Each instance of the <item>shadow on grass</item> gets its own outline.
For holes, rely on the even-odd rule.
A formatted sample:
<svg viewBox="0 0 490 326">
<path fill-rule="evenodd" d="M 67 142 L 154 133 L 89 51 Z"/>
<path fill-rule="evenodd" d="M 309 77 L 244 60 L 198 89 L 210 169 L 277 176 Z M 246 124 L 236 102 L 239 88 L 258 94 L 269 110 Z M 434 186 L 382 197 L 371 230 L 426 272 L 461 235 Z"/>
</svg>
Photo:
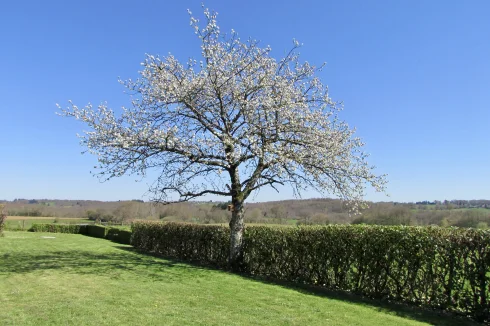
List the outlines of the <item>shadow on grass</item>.
<svg viewBox="0 0 490 326">
<path fill-rule="evenodd" d="M 357 304 L 373 308 L 380 312 L 392 314 L 401 317 L 426 323 L 433 325 L 444 326 L 483 325 L 462 316 L 437 310 L 424 308 L 393 302 L 372 299 L 359 295 L 338 291 L 334 291 L 319 287 L 283 281 L 279 281 L 261 277 L 251 276 L 247 274 L 238 274 L 241 278 L 265 284 L 279 286 L 287 289 L 291 289 L 307 295 L 312 295 L 345 302 Z M 132 247 L 121 247 L 117 248 L 127 251 L 137 253 L 142 256 L 152 257 L 164 259 L 174 264 L 183 264 L 197 268 L 211 270 L 216 270 L 227 273 L 232 273 L 212 266 L 204 266 L 200 264 L 191 262 L 178 260 L 141 251 Z"/>
<path fill-rule="evenodd" d="M 127 247 L 115 247 L 125 251 L 116 251 L 104 253 L 98 253 L 93 251 L 71 250 L 50 251 L 43 254 L 26 252 L 6 254 L 0 255 L 0 275 L 17 274 L 27 273 L 45 270 L 59 270 L 65 273 L 72 273 L 82 275 L 90 274 L 99 275 L 103 275 L 114 278 L 117 278 L 125 271 L 142 279 L 159 280 L 177 280 L 187 278 L 200 273 L 208 273 L 211 271 L 196 265 L 184 264 L 176 261 L 166 260 L 149 255 L 141 255 Z"/>
<path fill-rule="evenodd" d="M 254 277 L 247 275 L 239 275 L 243 278 L 252 280 L 266 284 L 280 286 L 284 288 L 291 289 L 307 295 L 313 295 L 335 300 L 357 304 L 373 308 L 380 312 L 393 314 L 397 316 L 430 324 L 430 325 L 451 326 L 474 325 L 484 325 L 484 324 L 476 322 L 466 317 L 438 310 L 414 306 L 406 304 L 382 300 L 372 299 L 361 295 L 338 291 L 329 290 L 324 288 L 290 282 L 273 280 L 260 277 Z"/>
<path fill-rule="evenodd" d="M 125 271 L 130 273 L 130 277 L 140 277 L 140 280 L 157 281 L 178 281 L 212 273 L 218 269 L 207 266 L 176 260 L 142 252 L 129 246 L 114 246 L 119 250 L 103 253 L 98 253 L 93 251 L 73 250 L 67 250 L 51 251 L 44 254 L 24 252 L 0 255 L 0 274 L 11 274 L 28 273 L 43 270 L 60 270 L 66 273 L 103 275 L 113 278 L 118 278 Z M 294 290 L 307 295 L 312 295 L 361 305 L 374 308 L 380 312 L 389 313 L 405 318 L 436 325 L 458 326 L 463 325 L 482 325 L 465 318 L 432 310 L 378 300 L 374 300 L 360 296 L 343 292 L 331 291 L 321 288 L 289 282 L 276 281 L 263 278 L 240 274 L 239 276 L 245 279 L 270 285 L 274 285 Z"/>
<path fill-rule="evenodd" d="M 397 316 L 426 323 L 433 325 L 444 326 L 483 325 L 463 316 L 445 312 L 439 310 L 423 308 L 400 303 L 385 301 L 387 300 L 377 300 L 354 294 L 338 291 L 334 291 L 319 287 L 289 282 L 273 280 L 262 277 L 251 276 L 247 274 L 238 274 L 241 278 L 265 284 L 279 286 L 285 288 L 294 290 L 307 295 L 312 295 L 345 302 L 357 304 L 373 308 L 380 312 L 393 314 Z M 164 259 L 173 264 L 184 264 L 195 268 L 211 270 L 216 270 L 227 273 L 232 273 L 212 266 L 206 266 L 196 263 L 169 258 L 150 253 L 144 252 L 132 247 L 125 247 L 121 246 L 117 248 L 131 252 L 137 253 L 142 256 L 159 258 Z"/>
</svg>

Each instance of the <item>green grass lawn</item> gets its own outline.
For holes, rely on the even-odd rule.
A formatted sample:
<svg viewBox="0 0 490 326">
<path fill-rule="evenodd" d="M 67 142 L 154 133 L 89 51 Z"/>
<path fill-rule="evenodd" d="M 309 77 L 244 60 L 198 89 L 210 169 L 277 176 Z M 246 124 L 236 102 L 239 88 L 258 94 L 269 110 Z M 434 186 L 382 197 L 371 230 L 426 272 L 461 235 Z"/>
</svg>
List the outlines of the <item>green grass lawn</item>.
<svg viewBox="0 0 490 326">
<path fill-rule="evenodd" d="M 5 232 L 5 237 L 0 237 L 0 325 L 7 325 L 464 325 L 472 323 L 406 307 L 386 305 L 345 296 L 321 294 L 251 279 L 221 271 L 213 270 L 137 253 L 131 247 L 81 235 L 16 232 Z"/>
</svg>

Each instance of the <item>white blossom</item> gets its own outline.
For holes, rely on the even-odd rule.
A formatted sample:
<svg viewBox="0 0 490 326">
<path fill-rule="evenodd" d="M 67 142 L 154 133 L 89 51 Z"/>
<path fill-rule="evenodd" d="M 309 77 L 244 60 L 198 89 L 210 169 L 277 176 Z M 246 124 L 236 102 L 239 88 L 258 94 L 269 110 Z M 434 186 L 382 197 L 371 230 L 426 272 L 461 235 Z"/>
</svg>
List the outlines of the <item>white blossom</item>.
<svg viewBox="0 0 490 326">
<path fill-rule="evenodd" d="M 198 19 L 191 16 L 190 23 L 201 43 L 202 58 L 189 60 L 183 65 L 171 54 L 164 57 L 147 54 L 138 80 L 121 81 L 133 95 L 131 107 L 122 109 L 122 114 L 117 115 L 103 103 L 95 109 L 90 104 L 82 109 L 70 102 L 70 107 L 60 111 L 63 116 L 71 116 L 86 123 L 90 129 L 81 136 L 81 144 L 99 158 L 100 177 L 107 180 L 128 173 L 144 174 L 149 169 L 156 169 L 162 173 L 151 188 L 156 200 L 169 201 L 176 193 L 179 200 L 187 200 L 206 194 L 226 195 L 244 200 L 254 191 L 264 186 L 291 185 L 297 194 L 312 188 L 326 194 L 335 195 L 350 201 L 353 212 L 364 206 L 364 190 L 368 184 L 378 191 L 384 191 L 386 182 L 384 175 L 378 176 L 366 160 L 368 155 L 362 151 L 363 141 L 354 136 L 355 130 L 339 119 L 338 113 L 343 107 L 329 97 L 327 87 L 315 76 L 320 68 L 301 61 L 296 51 L 300 44 L 296 39 L 292 49 L 284 58 L 277 60 L 270 56 L 271 47 L 261 48 L 254 39 L 243 43 L 233 29 L 229 35 L 221 34 L 216 18 L 217 13 L 204 9 L 205 27 L 200 27 Z"/>
</svg>

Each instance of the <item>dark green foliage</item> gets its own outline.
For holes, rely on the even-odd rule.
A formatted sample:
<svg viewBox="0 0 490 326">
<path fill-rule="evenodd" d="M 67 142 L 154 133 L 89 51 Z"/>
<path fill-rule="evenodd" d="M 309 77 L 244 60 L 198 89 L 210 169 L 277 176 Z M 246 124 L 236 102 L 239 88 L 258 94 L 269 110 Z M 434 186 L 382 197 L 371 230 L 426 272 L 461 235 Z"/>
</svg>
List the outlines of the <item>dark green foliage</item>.
<svg viewBox="0 0 490 326">
<path fill-rule="evenodd" d="M 482 230 L 430 227 L 347 225 L 331 225 L 320 227 L 273 227 L 257 226 L 247 227 L 245 234 L 244 267 L 247 273 L 276 279 L 316 285 L 331 289 L 353 292 L 376 298 L 387 299 L 463 313 L 481 321 L 489 321 L 490 300 L 490 232 Z M 197 261 L 216 266 L 226 266 L 228 250 L 229 231 L 227 227 L 169 223 L 138 222 L 133 224 L 132 245 L 143 250 L 181 259 Z"/>
<path fill-rule="evenodd" d="M 130 244 L 131 235 L 131 231 L 127 231 L 114 228 L 96 225 L 86 225 L 64 224 L 49 224 L 33 224 L 29 231 L 34 232 L 68 233 L 81 234 L 88 235 L 93 237 L 104 238 L 118 243 L 125 244 Z"/>
<path fill-rule="evenodd" d="M 105 238 L 109 229 L 104 226 L 100 225 L 87 225 L 86 228 L 86 235 L 99 238 Z"/>
<path fill-rule="evenodd" d="M 114 220 L 114 216 L 112 214 L 104 212 L 104 210 L 98 209 L 94 211 L 90 210 L 86 211 L 86 217 L 90 220 L 94 221 L 98 221 L 105 222 Z"/>
<path fill-rule="evenodd" d="M 43 232 L 62 233 L 85 234 L 87 225 L 67 224 L 49 224 L 45 223 L 47 224 L 33 224 L 29 231 L 34 232 Z"/>
<path fill-rule="evenodd" d="M 119 230 L 121 229 L 113 228 L 109 228 L 108 230 L 105 238 L 114 242 L 115 242 L 123 244 L 130 244 L 131 236 L 131 231 Z"/>
<path fill-rule="evenodd" d="M 131 243 L 134 247 L 166 256 L 184 260 L 197 261 L 201 263 L 221 267 L 226 267 L 229 250 L 229 228 L 221 226 L 209 226 L 192 224 L 172 223 L 136 222 L 132 224 L 132 234 Z"/>
<path fill-rule="evenodd" d="M 100 220 L 101 218 L 101 213 L 96 211 L 88 210 L 86 212 L 86 217 L 90 220 L 94 221 L 96 220 Z"/>
</svg>

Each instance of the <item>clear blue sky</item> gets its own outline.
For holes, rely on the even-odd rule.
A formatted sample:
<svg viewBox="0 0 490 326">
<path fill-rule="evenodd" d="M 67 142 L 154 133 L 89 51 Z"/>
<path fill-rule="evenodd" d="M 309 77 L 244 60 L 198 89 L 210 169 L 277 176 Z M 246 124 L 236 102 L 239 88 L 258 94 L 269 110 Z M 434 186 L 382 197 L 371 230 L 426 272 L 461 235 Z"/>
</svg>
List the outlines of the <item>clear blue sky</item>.
<svg viewBox="0 0 490 326">
<path fill-rule="evenodd" d="M 252 37 L 273 48 L 273 56 L 280 57 L 291 47 L 293 37 L 304 44 L 300 51 L 302 59 L 317 64 L 328 62 L 320 77 L 329 86 L 331 98 L 345 102 L 342 118 L 357 129 L 379 173 L 388 173 L 390 198 L 369 192 L 367 199 L 402 201 L 490 198 L 490 1 L 417 0 L 355 1 L 225 1 L 205 1 L 205 6 L 217 11 L 222 31 L 236 30 L 242 38 Z M 165 55 L 170 52 L 183 61 L 200 54 L 199 42 L 189 25 L 188 8 L 196 14 L 201 14 L 200 1 L 102 1 L 26 1 L 3 1 L 0 7 L 0 96 L 1 124 L 0 199 L 39 198 L 114 200 L 143 198 L 148 181 L 135 182 L 133 178 L 119 178 L 103 184 L 89 174 L 97 160 L 88 154 L 82 155 L 76 134 L 85 128 L 81 123 L 55 115 L 57 102 L 65 106 L 71 98 L 78 106 L 106 101 L 113 107 L 129 104 L 117 79 L 135 78 L 146 53 Z M 291 190 L 283 189 L 278 195 L 272 190 L 261 191 L 254 200 L 272 200 L 292 198 Z M 319 197 L 312 192 L 304 197 Z"/>
</svg>

